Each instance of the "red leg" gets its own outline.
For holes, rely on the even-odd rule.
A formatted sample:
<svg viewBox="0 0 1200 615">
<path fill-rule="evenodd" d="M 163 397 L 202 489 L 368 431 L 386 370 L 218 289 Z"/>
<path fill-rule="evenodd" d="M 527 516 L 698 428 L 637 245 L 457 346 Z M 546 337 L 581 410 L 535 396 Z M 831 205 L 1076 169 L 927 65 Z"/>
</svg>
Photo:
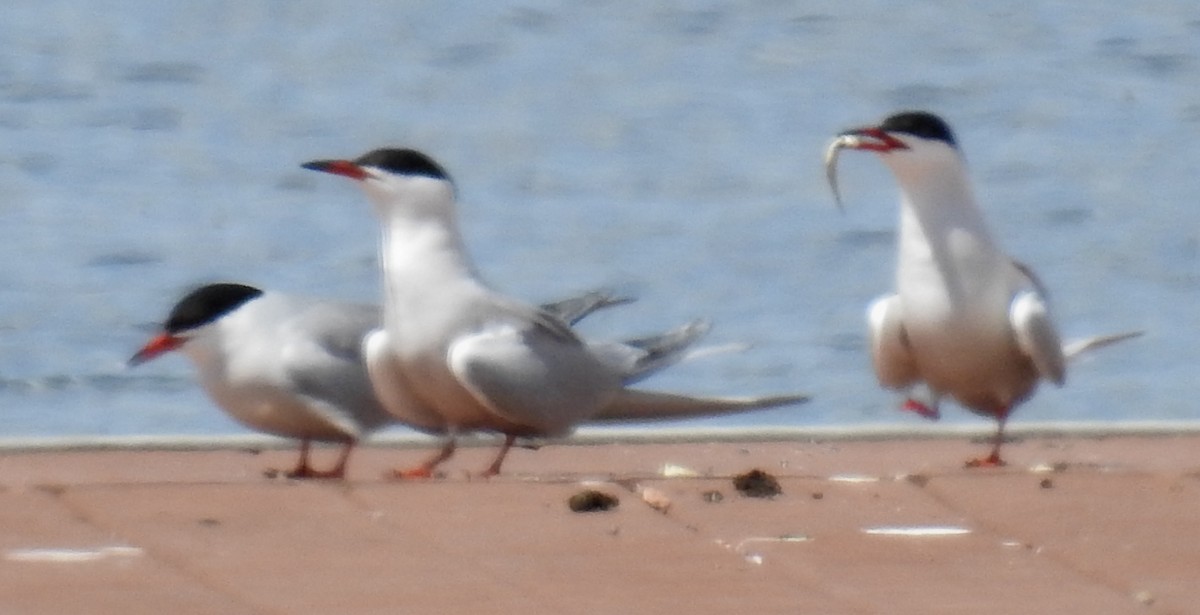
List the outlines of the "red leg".
<svg viewBox="0 0 1200 615">
<path fill-rule="evenodd" d="M 506 434 L 504 442 L 499 453 L 492 463 L 480 476 L 484 478 L 489 478 L 499 474 L 501 466 L 507 454 L 516 440 L 516 436 Z"/>
<path fill-rule="evenodd" d="M 1000 453 L 1001 447 L 1004 441 L 1004 431 L 1008 413 L 1008 408 L 1004 408 L 1001 412 L 997 413 L 997 430 L 993 442 L 993 448 L 988 456 L 967 461 L 965 466 L 969 468 L 986 467 L 1001 467 L 1007 465 L 1002 458 Z"/>
<path fill-rule="evenodd" d="M 907 398 L 903 404 L 902 409 L 908 411 L 913 412 L 927 419 L 936 420 L 940 420 L 940 411 L 936 403 L 931 407 L 922 402 L 912 398 Z"/>
<path fill-rule="evenodd" d="M 310 441 L 305 439 L 301 441 L 300 456 L 297 466 L 286 474 L 287 478 L 298 479 L 340 479 L 344 478 L 346 465 L 350 454 L 355 444 L 355 440 L 349 440 L 344 444 L 337 463 L 333 469 L 326 471 L 318 471 L 309 464 Z"/>
<path fill-rule="evenodd" d="M 348 460 L 356 443 L 354 440 L 347 440 L 344 444 L 336 464 L 334 468 L 325 473 L 327 478 L 331 478 L 344 479 L 346 468 L 348 464 Z"/>
<path fill-rule="evenodd" d="M 450 437 L 439 452 L 430 458 L 415 467 L 407 469 L 399 469 L 393 470 L 390 477 L 396 479 L 432 478 L 434 469 L 443 462 L 452 456 L 456 449 L 456 438 Z"/>
<path fill-rule="evenodd" d="M 312 476 L 313 471 L 309 463 L 309 457 L 310 441 L 302 438 L 300 448 L 300 456 L 296 466 L 292 470 L 285 473 L 286 478 L 308 478 Z"/>
</svg>

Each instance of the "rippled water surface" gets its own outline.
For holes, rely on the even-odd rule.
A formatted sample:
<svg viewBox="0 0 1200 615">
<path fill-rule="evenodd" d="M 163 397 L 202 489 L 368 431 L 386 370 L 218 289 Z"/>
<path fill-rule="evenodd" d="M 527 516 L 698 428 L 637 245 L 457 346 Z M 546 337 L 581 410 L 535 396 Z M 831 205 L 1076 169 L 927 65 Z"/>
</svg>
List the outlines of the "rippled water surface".
<svg viewBox="0 0 1200 615">
<path fill-rule="evenodd" d="M 334 3 L 310 1 L 164 3 L 145 0 L 95 7 L 68 1 L 10 2 L 0 9 L 0 405 L 5 436 L 240 432 L 199 392 L 183 357 L 169 357 L 129 371 L 124 363 L 182 292 L 201 282 L 227 278 L 292 292 L 371 300 L 377 295 L 374 220 L 355 186 L 299 169 L 307 159 L 354 156 L 384 143 L 419 147 L 443 161 L 459 183 L 469 247 L 491 283 L 536 302 L 605 284 L 637 294 L 640 302 L 590 319 L 582 329 L 595 337 L 643 334 L 701 315 L 715 320 L 710 342 L 750 342 L 750 351 L 680 365 L 647 385 L 720 394 L 804 389 L 817 397 L 805 407 L 715 421 L 743 425 L 820 425 L 919 421 L 895 411 L 896 398 L 876 388 L 863 351 L 863 306 L 892 283 L 895 183 L 873 156 L 847 152 L 840 167 L 846 212 L 834 208 L 821 168 L 821 151 L 831 134 L 905 108 L 931 108 L 953 122 L 991 223 L 1008 249 L 1036 268 L 1051 288 L 1066 336 L 1144 328 L 1148 335 L 1076 365 L 1064 390 L 1045 389 L 1018 412 L 1018 420 L 1200 419 L 1200 5 L 1193 2 L 1092 3 L 1085 12 L 1068 3 L 975 3 L 653 2 Z M 979 421 L 952 411 L 947 421 Z"/>
</svg>

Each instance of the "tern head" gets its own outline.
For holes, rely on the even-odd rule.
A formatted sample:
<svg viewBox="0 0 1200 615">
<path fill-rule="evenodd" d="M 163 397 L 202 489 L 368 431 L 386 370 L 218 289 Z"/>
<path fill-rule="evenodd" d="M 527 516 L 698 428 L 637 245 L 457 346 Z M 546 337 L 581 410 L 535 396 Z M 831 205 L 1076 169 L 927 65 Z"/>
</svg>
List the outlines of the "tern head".
<svg viewBox="0 0 1200 615">
<path fill-rule="evenodd" d="M 879 125 L 854 129 L 841 133 L 838 139 L 844 139 L 846 148 L 879 152 L 888 165 L 937 164 L 945 160 L 958 160 L 960 156 L 956 140 L 948 124 L 935 114 L 923 111 L 906 111 L 889 116 Z"/>
<path fill-rule="evenodd" d="M 924 142 L 938 143 L 953 148 L 958 146 L 951 130 L 944 120 L 932 113 L 921 111 L 906 111 L 889 116 L 878 126 L 859 128 L 846 131 L 840 134 L 859 138 L 859 143 L 846 146 L 856 149 L 863 149 L 885 153 L 897 150 L 907 150 L 923 147 Z"/>
<path fill-rule="evenodd" d="M 353 160 L 319 160 L 302 164 L 303 168 L 344 176 L 357 181 L 380 212 L 386 212 L 396 205 L 415 209 L 454 201 L 454 184 L 448 173 L 428 155 L 412 149 L 382 148 L 374 150 Z"/>
<path fill-rule="evenodd" d="M 931 176 L 964 173 L 964 163 L 955 138 L 947 123 L 935 114 L 923 111 L 905 111 L 888 117 L 878 125 L 851 129 L 840 133 L 831 143 L 826 153 L 826 170 L 837 200 L 840 206 L 836 183 L 836 163 L 838 151 L 844 148 L 878 152 L 902 185 L 924 181 Z"/>
<path fill-rule="evenodd" d="M 129 365 L 135 366 L 177 349 L 202 333 L 210 325 L 236 310 L 246 303 L 262 295 L 264 291 L 247 285 L 231 283 L 220 283 L 203 286 L 187 294 L 171 310 L 161 332 L 156 335 L 129 359 Z"/>
</svg>

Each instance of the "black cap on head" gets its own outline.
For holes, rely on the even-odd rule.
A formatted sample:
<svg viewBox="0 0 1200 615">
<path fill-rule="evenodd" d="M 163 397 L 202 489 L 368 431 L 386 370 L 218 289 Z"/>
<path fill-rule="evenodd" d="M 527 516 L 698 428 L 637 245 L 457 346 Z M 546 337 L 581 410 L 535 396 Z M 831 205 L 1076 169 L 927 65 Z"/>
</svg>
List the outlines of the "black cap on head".
<svg viewBox="0 0 1200 615">
<path fill-rule="evenodd" d="M 958 147 L 950 127 L 939 117 L 931 113 L 922 111 L 909 111 L 896 114 L 886 118 L 879 128 L 886 132 L 895 132 L 904 133 L 930 140 L 939 140 L 945 142 L 953 147 Z"/>
<path fill-rule="evenodd" d="M 410 149 L 395 149 L 386 148 L 374 150 L 354 160 L 355 164 L 365 167 L 375 167 L 395 174 L 421 176 L 448 181 L 452 181 L 446 171 L 430 157 L 418 151 Z"/>
<path fill-rule="evenodd" d="M 231 283 L 220 283 L 203 286 L 189 293 L 179 301 L 171 311 L 163 327 L 166 332 L 173 334 L 199 327 L 213 322 L 247 302 L 263 294 L 261 290 L 247 285 Z"/>
</svg>

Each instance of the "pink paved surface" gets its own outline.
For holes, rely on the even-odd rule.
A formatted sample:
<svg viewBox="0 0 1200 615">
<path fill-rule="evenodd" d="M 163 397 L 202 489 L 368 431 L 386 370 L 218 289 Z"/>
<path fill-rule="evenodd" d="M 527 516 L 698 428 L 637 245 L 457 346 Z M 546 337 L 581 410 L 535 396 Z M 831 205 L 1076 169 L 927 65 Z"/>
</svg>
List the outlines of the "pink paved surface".
<svg viewBox="0 0 1200 615">
<path fill-rule="evenodd" d="M 0 454 L 0 614 L 167 613 L 584 613 L 1113 614 L 1200 613 L 1200 437 L 1029 438 L 1006 447 L 1010 467 L 967 471 L 961 461 L 984 452 L 986 445 L 962 440 L 929 440 L 579 445 L 514 451 L 502 476 L 481 482 L 468 476 L 487 465 L 492 449 L 465 449 L 448 464 L 445 478 L 396 484 L 379 478 L 392 465 L 410 465 L 430 451 L 366 448 L 353 457 L 349 480 L 300 482 L 264 477 L 264 469 L 290 467 L 294 453 L 280 450 L 29 452 Z M 784 494 L 769 500 L 742 497 L 729 478 L 754 467 L 778 477 Z M 618 496 L 620 506 L 608 512 L 572 513 L 565 501 L 586 487 Z M 871 533 L 906 529 L 959 530 L 961 534 L 920 537 Z M 663 513 L 642 501 L 645 494 L 670 504 Z M 316 462 L 332 462 L 334 450 L 321 449 Z M 711 490 L 723 494 L 719 502 L 706 501 Z"/>
</svg>

